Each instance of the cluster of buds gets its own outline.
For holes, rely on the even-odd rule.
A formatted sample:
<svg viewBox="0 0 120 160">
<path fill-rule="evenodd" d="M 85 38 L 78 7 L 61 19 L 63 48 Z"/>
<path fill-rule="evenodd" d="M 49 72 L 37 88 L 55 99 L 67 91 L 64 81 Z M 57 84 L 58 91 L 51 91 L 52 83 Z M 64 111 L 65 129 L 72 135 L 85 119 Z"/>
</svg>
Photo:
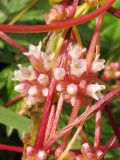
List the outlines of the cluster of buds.
<svg viewBox="0 0 120 160">
<path fill-rule="evenodd" d="M 86 142 L 82 144 L 80 151 L 79 150 L 76 152 L 73 151 L 75 150 L 68 151 L 70 152 L 66 155 L 65 160 L 99 160 L 103 157 L 104 153 L 103 152 L 101 149 L 97 149 L 91 146 L 89 143 Z M 59 159 L 59 157 L 62 153 L 62 151 L 60 147 L 58 147 L 55 152 L 55 155 L 56 159 Z"/>
<path fill-rule="evenodd" d="M 76 102 L 78 106 L 79 104 L 81 99 L 85 99 L 85 101 L 91 97 L 97 100 L 99 100 L 103 96 L 101 92 L 106 87 L 103 85 L 99 85 L 96 81 L 97 73 L 104 68 L 104 64 L 105 60 L 103 59 L 99 59 L 99 55 L 97 55 L 92 63 L 92 69 L 90 77 L 86 77 L 87 63 L 87 61 L 85 57 L 86 48 L 82 48 L 79 44 L 74 44 L 74 45 L 70 43 L 67 50 L 68 54 L 67 53 L 66 59 L 63 66 L 59 68 L 52 69 L 52 61 L 54 57 L 54 53 L 49 54 L 49 55 L 42 51 L 41 50 L 41 41 L 38 46 L 29 45 L 29 52 L 23 54 L 27 56 L 28 56 L 29 59 L 32 65 L 33 66 L 23 67 L 23 66 L 19 64 L 18 66 L 19 68 L 20 69 L 14 72 L 14 77 L 13 79 L 20 82 L 19 84 L 15 86 L 15 90 L 20 93 L 24 95 L 25 95 L 25 100 L 28 105 L 35 105 L 35 104 L 44 102 L 48 94 L 49 86 L 52 76 L 52 71 L 57 83 L 56 90 L 58 93 L 62 93 L 66 102 L 70 103 L 74 106 Z"/>
<path fill-rule="evenodd" d="M 21 82 L 19 84 L 15 86 L 15 90 L 23 95 L 25 95 L 25 100 L 28 105 L 34 105 L 41 102 L 44 102 L 48 94 L 48 90 L 50 81 L 51 79 L 52 61 L 52 57 L 54 53 L 50 55 L 46 55 L 45 53 L 41 51 L 41 47 L 42 43 L 40 42 L 38 46 L 30 45 L 29 48 L 29 52 L 24 53 L 24 55 L 28 56 L 30 61 L 31 61 L 32 66 L 24 67 L 22 65 L 18 64 L 19 70 L 14 71 L 14 75 L 13 80 Z"/>
<path fill-rule="evenodd" d="M 85 101 L 91 97 L 97 100 L 101 99 L 103 95 L 102 95 L 101 91 L 106 88 L 105 87 L 104 85 L 100 85 L 96 82 L 96 78 L 98 71 L 102 70 L 104 68 L 104 64 L 105 60 L 103 59 L 99 59 L 99 55 L 96 55 L 95 59 L 92 63 L 92 69 L 91 74 L 88 78 L 86 75 L 87 67 L 87 61 L 85 57 L 86 48 L 82 48 L 81 46 L 77 44 L 73 45 L 70 43 L 68 48 L 68 52 L 64 66 L 60 68 L 55 68 L 54 71 L 54 76 L 57 82 L 57 85 L 56 90 L 64 95 L 64 100 L 69 103 L 70 103 L 74 106 L 76 102 L 76 105 L 80 105 L 80 103 L 81 99 L 85 99 Z"/>
<path fill-rule="evenodd" d="M 81 155 L 78 155 L 76 158 L 76 160 L 84 160 L 82 159 L 87 160 L 98 160 L 102 158 L 104 154 L 103 151 L 99 150 L 95 151 L 95 149 L 91 147 L 88 143 L 84 143 L 81 147 Z"/>
<path fill-rule="evenodd" d="M 106 67 L 104 73 L 104 77 L 108 79 L 119 79 L 120 77 L 120 63 L 118 62 L 114 62 L 112 63 L 107 66 Z"/>
<path fill-rule="evenodd" d="M 26 155 L 25 159 L 28 160 L 46 160 L 47 159 L 47 155 L 46 151 L 43 150 L 35 151 L 33 147 L 31 146 L 29 146 L 27 147 L 25 153 L 26 151 L 25 157 Z"/>
<path fill-rule="evenodd" d="M 76 7 L 74 5 L 66 7 L 63 5 L 59 5 L 55 6 L 55 7 L 51 9 L 49 13 L 46 13 L 45 18 L 47 24 L 48 24 L 55 21 L 64 20 L 71 18 L 74 16 L 76 9 Z"/>
</svg>

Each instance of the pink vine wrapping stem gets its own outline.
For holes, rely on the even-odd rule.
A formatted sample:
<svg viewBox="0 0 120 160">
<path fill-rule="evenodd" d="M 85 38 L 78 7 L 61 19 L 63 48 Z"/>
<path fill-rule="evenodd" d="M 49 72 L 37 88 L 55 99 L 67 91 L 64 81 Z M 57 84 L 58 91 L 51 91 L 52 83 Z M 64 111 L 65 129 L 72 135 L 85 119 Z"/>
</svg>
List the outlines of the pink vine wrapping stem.
<svg viewBox="0 0 120 160">
<path fill-rule="evenodd" d="M 96 115 L 96 125 L 95 132 L 94 145 L 95 148 L 98 148 L 100 143 L 101 133 L 101 125 L 102 121 L 101 123 L 101 117 L 102 115 L 101 110 L 97 112 Z"/>
<path fill-rule="evenodd" d="M 26 49 L 19 44 L 14 40 L 4 33 L 2 32 L 0 32 L 0 37 L 8 43 L 18 49 L 22 52 L 26 52 Z"/>
<path fill-rule="evenodd" d="M 101 29 L 104 15 L 103 14 L 99 16 L 98 19 L 95 31 L 92 38 L 89 48 L 87 54 L 87 75 L 90 71 L 92 62 L 93 58 L 93 57 L 95 54 L 95 48 L 99 39 L 99 33 Z"/>
<path fill-rule="evenodd" d="M 23 147 L 12 146 L 3 144 L 0 144 L 0 150 L 11 151 L 15 152 L 19 152 L 22 153 L 23 151 Z"/>
<path fill-rule="evenodd" d="M 116 9 L 117 8 L 110 7 L 108 10 L 108 12 L 117 17 L 120 18 L 120 10 Z"/>
<path fill-rule="evenodd" d="M 108 0 L 105 4 L 100 7 L 99 9 L 85 15 L 78 17 L 80 18 L 74 19 L 73 19 L 65 21 L 61 21 L 46 25 L 35 25 L 31 26 L 23 25 L 11 25 L 13 26 L 7 25 L 0 25 L 0 30 L 4 32 L 22 33 L 33 33 L 44 32 L 53 31 L 59 29 L 70 27 L 74 26 L 75 25 L 79 25 L 89 21 L 94 18 L 97 17 L 109 9 L 115 1 L 116 0 Z"/>
<path fill-rule="evenodd" d="M 45 134 L 46 128 L 48 122 L 48 118 L 50 113 L 52 103 L 54 99 L 54 95 L 56 94 L 56 81 L 54 77 L 53 77 L 50 85 L 48 94 L 47 99 L 44 106 L 44 110 L 41 121 L 39 125 L 38 133 L 37 133 L 35 145 L 35 147 L 34 145 L 35 149 L 39 149 L 43 147 L 43 143 Z M 64 62 L 67 50 L 67 47 L 69 43 L 69 39 L 71 34 L 71 29 L 70 29 L 67 34 L 64 42 L 62 47 L 60 51 L 59 57 L 56 63 L 56 66 L 62 67 L 62 66 Z"/>
<path fill-rule="evenodd" d="M 106 106 L 106 111 L 108 115 L 109 119 L 109 120 L 114 131 L 117 138 L 118 138 L 119 143 L 120 145 L 120 132 L 119 128 L 118 128 L 114 118 L 112 112 L 109 108 L 110 107 Z"/>
<path fill-rule="evenodd" d="M 55 105 L 53 105 L 51 109 L 51 110 L 48 122 L 46 131 L 45 136 L 44 144 L 47 140 L 48 140 L 51 134 L 52 126 L 53 128 L 53 123 L 55 116 Z"/>
<path fill-rule="evenodd" d="M 120 87 L 119 87 L 115 89 L 110 92 L 100 100 L 98 102 L 97 101 L 95 105 L 91 106 L 91 108 L 82 114 L 77 118 L 70 124 L 65 127 L 49 141 L 50 142 L 46 144 L 45 149 L 47 149 L 61 137 L 64 135 L 70 130 L 74 127 L 79 124 L 81 124 L 86 121 L 89 116 L 94 113 L 102 109 L 105 105 L 106 104 L 113 98 L 119 95 L 120 93 Z"/>
<path fill-rule="evenodd" d="M 56 112 L 55 117 L 53 122 L 54 126 L 53 124 L 51 132 L 51 137 L 54 136 L 57 129 L 58 123 L 62 109 L 64 100 L 63 95 L 61 94 L 58 101 Z"/>
</svg>

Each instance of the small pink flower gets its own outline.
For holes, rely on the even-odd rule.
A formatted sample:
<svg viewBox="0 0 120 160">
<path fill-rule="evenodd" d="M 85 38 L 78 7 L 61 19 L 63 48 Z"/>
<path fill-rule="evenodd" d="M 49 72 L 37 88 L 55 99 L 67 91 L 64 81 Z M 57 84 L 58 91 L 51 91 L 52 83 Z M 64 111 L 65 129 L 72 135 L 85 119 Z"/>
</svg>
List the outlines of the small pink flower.
<svg viewBox="0 0 120 160">
<path fill-rule="evenodd" d="M 86 61 L 86 59 L 73 59 L 71 65 L 70 64 L 71 68 L 71 74 L 77 76 L 75 77 L 80 77 L 86 70 L 86 64 L 87 66 Z"/>
<path fill-rule="evenodd" d="M 103 68 L 104 70 L 105 65 L 104 67 L 105 60 L 103 59 L 99 59 L 100 55 L 97 55 L 95 58 L 95 59 L 92 64 L 92 71 L 93 73 L 97 73 L 97 72 L 102 70 Z"/>
<path fill-rule="evenodd" d="M 78 44 L 74 44 L 76 45 L 72 45 L 72 47 L 69 51 L 68 54 L 70 55 L 72 59 L 76 59 L 76 61 L 78 57 L 79 58 L 86 50 L 86 48 L 80 48 L 82 47 Z"/>
<path fill-rule="evenodd" d="M 103 96 L 104 95 L 100 92 L 105 89 L 105 85 L 100 85 L 97 83 L 95 84 L 89 84 L 86 89 L 86 94 L 90 96 L 91 97 L 92 97 L 97 100 L 101 99 Z"/>
<path fill-rule="evenodd" d="M 23 67 L 20 63 L 19 66 L 18 64 L 19 70 L 15 71 L 14 74 L 13 80 L 19 81 L 23 81 L 28 80 L 29 81 L 37 79 L 38 75 L 38 73 L 34 70 L 32 66 L 27 67 Z"/>
</svg>

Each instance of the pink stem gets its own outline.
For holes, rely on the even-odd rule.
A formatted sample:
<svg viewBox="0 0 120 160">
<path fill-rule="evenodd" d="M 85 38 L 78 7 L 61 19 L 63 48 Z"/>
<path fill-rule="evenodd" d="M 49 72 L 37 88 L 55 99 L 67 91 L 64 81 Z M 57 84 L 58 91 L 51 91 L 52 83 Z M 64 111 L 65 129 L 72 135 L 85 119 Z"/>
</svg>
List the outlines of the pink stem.
<svg viewBox="0 0 120 160">
<path fill-rule="evenodd" d="M 79 111 L 80 107 L 81 106 L 75 105 L 74 105 L 70 116 L 68 124 L 71 124 L 73 121 L 73 119 L 74 121 Z M 70 131 L 66 133 L 63 139 L 62 148 L 64 150 L 68 142 L 71 132 L 71 129 Z"/>
<path fill-rule="evenodd" d="M 104 153 L 102 157 L 101 156 L 101 160 L 102 160 L 108 150 L 112 147 L 116 140 L 116 136 L 113 136 L 107 143 L 104 147 L 103 149 L 103 153 Z"/>
<path fill-rule="evenodd" d="M 111 110 L 110 110 L 108 106 L 106 106 L 106 111 L 108 115 L 109 119 L 109 120 L 114 131 L 117 138 L 118 138 L 119 143 L 120 145 L 120 131 L 116 124 L 114 117 Z"/>
<path fill-rule="evenodd" d="M 22 52 L 26 52 L 26 49 L 19 44 L 13 39 L 9 37 L 9 36 L 2 32 L 0 32 L 0 37 L 8 43 L 18 49 Z"/>
<path fill-rule="evenodd" d="M 23 151 L 23 147 L 9 146 L 11 145 L 0 144 L 0 150 L 11 151 L 15 152 L 19 152 L 22 153 Z"/>
<path fill-rule="evenodd" d="M 94 147 L 98 148 L 100 143 L 101 133 L 101 126 L 102 128 L 101 123 L 101 119 L 102 113 L 101 115 L 101 110 L 97 112 L 96 115 L 96 123 L 95 134 L 94 143 Z"/>
<path fill-rule="evenodd" d="M 43 112 L 41 121 L 39 125 L 38 132 L 36 137 L 35 148 L 36 149 L 42 148 L 45 134 L 46 129 L 47 125 L 50 112 L 52 103 L 53 102 L 56 91 L 56 81 L 54 77 L 53 77 L 51 81 L 50 88 L 49 86 L 49 91 L 46 102 L 45 103 L 44 108 L 44 112 Z M 70 29 L 67 34 L 66 37 L 66 38 L 60 51 L 59 57 L 56 64 L 57 67 L 61 67 L 63 64 L 66 56 L 67 50 L 67 46 L 68 46 L 71 33 L 71 29 Z"/>
<path fill-rule="evenodd" d="M 109 149 L 119 148 L 120 146 L 120 144 L 113 144 Z"/>
<path fill-rule="evenodd" d="M 91 68 L 92 61 L 93 59 L 94 54 L 95 56 L 95 51 L 96 45 L 99 39 L 99 35 L 102 25 L 104 15 L 103 14 L 99 16 L 98 19 L 95 31 L 94 33 L 89 47 L 86 58 L 87 60 L 87 74 L 90 72 Z"/>
<path fill-rule="evenodd" d="M 54 138 L 53 138 L 46 144 L 45 149 L 47 149 L 61 137 L 64 135 L 70 130 L 74 127 L 79 124 L 83 124 L 87 119 L 90 115 L 102 109 L 103 109 L 103 108 L 105 105 L 106 104 L 113 98 L 119 95 L 120 93 L 120 87 L 119 87 L 115 89 L 110 92 L 100 100 L 88 110 L 82 114 L 77 118 L 70 124 L 63 128 L 59 133 L 54 136 Z"/>
<path fill-rule="evenodd" d="M 55 117 L 55 105 L 53 105 L 51 109 L 51 110 L 48 122 L 46 131 L 44 143 L 46 143 L 46 141 L 50 138 L 51 132 L 53 126 L 53 122 Z"/>
<path fill-rule="evenodd" d="M 16 97 L 10 100 L 6 103 L 5 102 L 4 106 L 7 107 L 13 104 L 14 103 L 15 103 L 20 100 L 25 96 L 23 95 L 19 95 L 21 96 L 16 96 Z"/>
<path fill-rule="evenodd" d="M 56 112 L 55 117 L 53 123 L 54 124 L 51 131 L 51 137 L 54 136 L 57 129 L 58 124 L 60 116 L 62 110 L 64 99 L 62 93 L 59 98 Z"/>
<path fill-rule="evenodd" d="M 108 0 L 105 4 L 100 7 L 99 9 L 85 15 L 78 17 L 80 18 L 75 19 L 71 19 L 71 20 L 55 22 L 56 23 L 45 25 L 35 25 L 31 26 L 23 25 L 11 25 L 13 26 L 7 25 L 0 25 L 0 30 L 4 32 L 22 33 L 33 33 L 44 32 L 53 31 L 57 29 L 60 29 L 74 26 L 75 25 L 79 25 L 89 21 L 94 18 L 99 16 L 99 15 L 103 13 L 110 8 L 115 1 L 116 0 Z"/>
<path fill-rule="evenodd" d="M 108 12 L 117 17 L 120 18 L 120 10 L 116 9 L 117 8 L 110 7 L 108 10 Z"/>
</svg>

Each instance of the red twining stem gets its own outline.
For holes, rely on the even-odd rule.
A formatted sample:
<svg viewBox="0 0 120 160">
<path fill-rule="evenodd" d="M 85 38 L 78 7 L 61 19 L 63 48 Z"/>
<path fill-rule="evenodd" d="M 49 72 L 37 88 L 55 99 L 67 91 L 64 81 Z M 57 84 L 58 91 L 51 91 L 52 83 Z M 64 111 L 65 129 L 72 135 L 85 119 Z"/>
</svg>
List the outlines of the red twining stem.
<svg viewBox="0 0 120 160">
<path fill-rule="evenodd" d="M 35 32 L 33 33 L 44 32 L 53 31 L 57 29 L 60 29 L 73 26 L 76 25 L 82 24 L 88 21 L 89 21 L 94 18 L 105 12 L 107 10 L 108 10 L 115 1 L 116 0 L 108 0 L 105 4 L 100 7 L 99 9 L 87 14 L 87 15 L 80 16 L 79 18 L 75 19 L 73 19 L 65 21 L 56 22 L 52 24 L 44 25 L 35 25 L 31 26 L 23 25 L 0 25 L 0 30 L 4 32 L 22 33 L 31 33 Z"/>
<path fill-rule="evenodd" d="M 87 74 L 90 72 L 91 68 L 91 66 L 94 54 L 95 54 L 94 51 L 95 53 L 95 48 L 99 39 L 99 35 L 102 25 L 104 15 L 103 14 L 99 16 L 97 22 L 96 28 L 91 41 L 87 54 Z"/>
<path fill-rule="evenodd" d="M 111 110 L 110 110 L 108 106 L 106 106 L 106 111 L 108 115 L 109 119 L 109 120 L 114 131 L 117 138 L 118 138 L 119 143 L 120 145 L 120 131 L 116 124 L 116 123 Z"/>
<path fill-rule="evenodd" d="M 115 8 L 112 7 L 108 9 L 108 12 L 117 17 L 120 18 L 120 10 L 119 10 Z"/>
<path fill-rule="evenodd" d="M 100 143 L 101 135 L 101 131 L 102 125 L 101 127 L 102 123 L 101 121 L 102 115 L 101 110 L 97 112 L 96 115 L 96 121 L 95 134 L 94 143 L 94 147 L 98 148 Z"/>
<path fill-rule="evenodd" d="M 47 125 L 49 116 L 50 114 L 51 106 L 54 99 L 54 97 L 56 93 L 56 81 L 54 77 L 53 77 L 51 81 L 50 87 L 49 88 L 49 92 L 47 98 L 47 99 L 44 106 L 44 110 L 41 121 L 39 125 L 38 133 L 37 134 L 35 144 L 35 149 L 39 149 L 43 147 L 43 143 L 45 135 Z M 62 67 L 62 66 L 64 62 L 67 51 L 67 46 L 68 46 L 71 33 L 71 29 L 70 29 L 67 34 L 64 42 L 62 47 L 60 51 L 59 57 L 56 64 L 57 67 Z"/>
<path fill-rule="evenodd" d="M 0 150 L 11 151 L 15 152 L 19 152 L 22 153 L 23 151 L 23 147 L 9 146 L 11 145 L 0 144 Z"/>
<path fill-rule="evenodd" d="M 16 96 L 16 97 L 10 100 L 6 103 L 5 102 L 4 106 L 7 107 L 13 104 L 14 103 L 15 103 L 20 100 L 25 96 L 23 95 L 19 95 L 21 96 Z"/>
<path fill-rule="evenodd" d="M 14 40 L 4 33 L 2 32 L 0 32 L 0 37 L 8 43 L 18 49 L 22 52 L 26 52 L 26 49 L 19 44 Z"/>
<path fill-rule="evenodd" d="M 64 135 L 70 130 L 77 125 L 80 124 L 84 123 L 91 114 L 95 113 L 100 110 L 103 109 L 104 105 L 110 101 L 110 100 L 116 96 L 118 96 L 120 93 L 120 87 L 119 87 L 115 89 L 110 92 L 100 100 L 98 102 L 97 101 L 95 105 L 91 106 L 91 108 L 87 110 L 87 111 L 82 114 L 77 118 L 70 124 L 63 128 L 59 133 L 54 136 L 54 138 L 53 138 L 46 144 L 45 149 L 47 149 L 61 137 Z"/>
</svg>

